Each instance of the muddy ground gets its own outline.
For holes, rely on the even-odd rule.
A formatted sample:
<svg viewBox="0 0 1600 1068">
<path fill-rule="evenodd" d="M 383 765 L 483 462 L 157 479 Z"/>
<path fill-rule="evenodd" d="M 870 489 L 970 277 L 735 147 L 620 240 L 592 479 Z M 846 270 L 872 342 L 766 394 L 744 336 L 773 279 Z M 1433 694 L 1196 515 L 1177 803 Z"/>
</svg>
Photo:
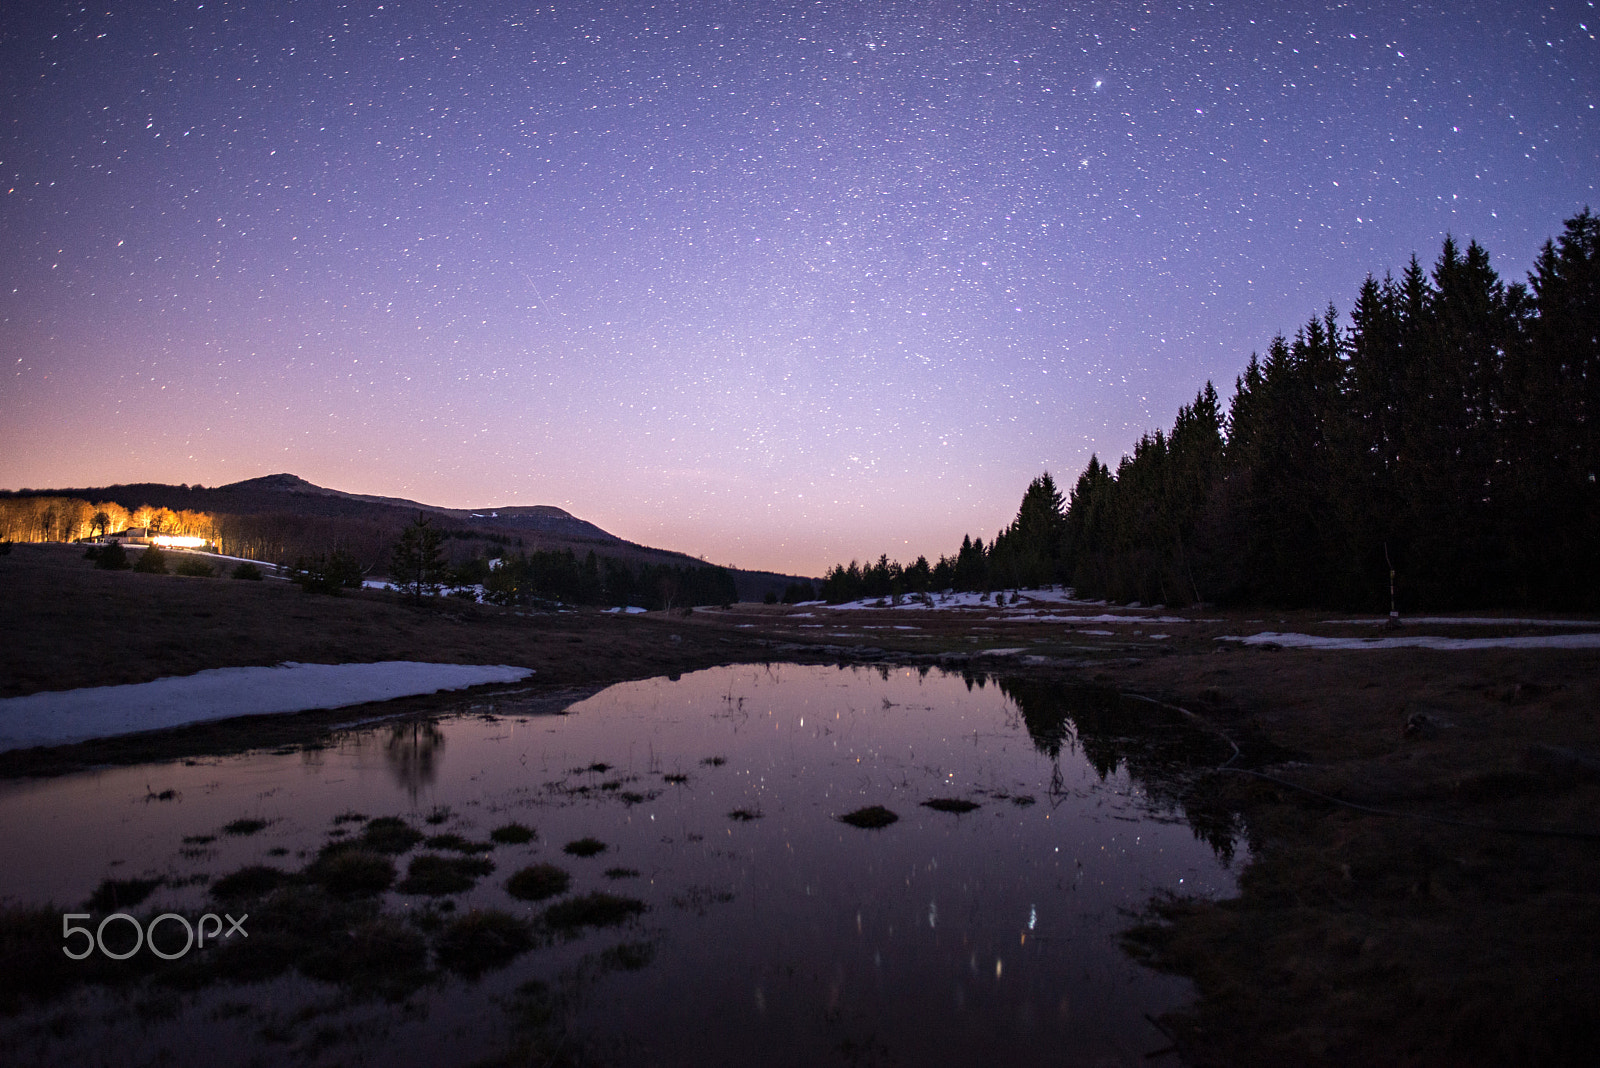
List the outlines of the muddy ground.
<svg viewBox="0 0 1600 1068">
<path fill-rule="evenodd" d="M 1320 651 L 1243 647 L 1217 638 L 1269 630 L 1371 636 L 1373 627 L 1329 622 L 1331 613 L 1160 612 L 1187 621 L 1133 625 L 1037 623 L 993 610 L 945 613 L 748 606 L 623 618 L 598 613 L 528 614 L 446 600 L 417 607 L 390 593 L 310 596 L 287 584 L 98 572 L 70 547 L 20 545 L 0 563 L 0 695 L 139 681 L 212 667 L 399 659 L 524 665 L 538 670 L 531 686 L 558 702 L 617 681 L 753 660 L 921 663 L 1049 680 L 1096 682 L 1176 707 L 1195 728 L 1239 743 L 1241 756 L 1190 779 L 1192 810 L 1220 812 L 1244 826 L 1251 852 L 1238 897 L 1226 901 L 1160 900 L 1129 920 L 1128 951 L 1196 981 L 1196 1003 L 1160 1022 L 1174 1042 L 1166 1064 L 1592 1064 L 1600 1020 L 1600 650 Z M 265 717 L 83 745 L 0 755 L 0 776 L 50 774 L 87 766 L 314 741 L 336 723 L 423 708 L 424 698 L 350 710 Z M 1401 630 L 1462 637 L 1552 632 L 1510 622 L 1500 627 L 1411 625 Z"/>
</svg>

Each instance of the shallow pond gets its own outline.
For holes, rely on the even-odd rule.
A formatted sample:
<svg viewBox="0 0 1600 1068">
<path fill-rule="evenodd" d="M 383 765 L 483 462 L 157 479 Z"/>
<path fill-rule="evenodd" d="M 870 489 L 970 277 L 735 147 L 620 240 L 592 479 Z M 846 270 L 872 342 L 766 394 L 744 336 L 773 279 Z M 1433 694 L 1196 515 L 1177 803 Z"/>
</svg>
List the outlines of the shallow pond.
<svg viewBox="0 0 1600 1068">
<path fill-rule="evenodd" d="M 40 965 L 59 989 L 42 1000 L 25 993 L 0 1020 L 0 1058 L 17 1063 L 217 1063 L 362 1063 L 874 1064 L 879 1063 L 1140 1064 L 1168 1043 L 1146 1019 L 1187 999 L 1187 983 L 1139 968 L 1119 949 L 1117 934 L 1157 891 L 1228 895 L 1239 863 L 1227 825 L 1194 831 L 1165 787 L 1162 751 L 1130 740 L 1115 696 L 1040 683 L 908 670 L 782 665 L 732 667 L 614 686 L 551 716 L 514 694 L 474 705 L 445 700 L 438 719 L 349 730 L 322 749 L 161 764 L 0 786 L 0 891 L 13 947 L 18 925 L 50 925 L 48 949 L 61 949 L 61 912 L 130 913 L 146 923 L 158 914 L 249 913 L 247 963 L 229 965 L 243 935 L 165 963 L 144 949 L 120 971 L 102 961 Z M 361 857 L 391 857 L 399 882 L 364 894 L 326 876 L 344 841 Z M 450 941 L 478 918 L 502 914 L 518 924 L 502 954 L 458 964 Z M 299 881 L 217 899 L 215 880 L 254 864 L 278 869 Z M 291 948 L 299 923 L 330 932 L 332 954 L 366 952 L 365 972 Z M 506 891 L 512 874 L 541 863 L 558 869 L 550 898 L 520 900 Z M 840 818 L 875 805 L 899 817 L 884 827 L 862 829 Z M 416 832 L 382 842 L 369 818 L 399 816 Z M 445 880 L 431 882 L 422 856 L 444 857 Z"/>
</svg>

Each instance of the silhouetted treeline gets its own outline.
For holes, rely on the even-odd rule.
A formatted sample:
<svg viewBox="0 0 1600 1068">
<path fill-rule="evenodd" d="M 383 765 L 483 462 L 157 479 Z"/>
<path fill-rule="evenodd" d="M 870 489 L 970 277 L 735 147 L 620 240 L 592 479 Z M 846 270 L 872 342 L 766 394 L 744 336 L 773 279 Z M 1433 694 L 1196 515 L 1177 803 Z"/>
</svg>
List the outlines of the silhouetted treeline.
<svg viewBox="0 0 1600 1068">
<path fill-rule="evenodd" d="M 1225 410 L 1210 382 L 1179 413 L 1171 431 L 1145 435 L 1114 471 L 1093 456 L 1064 501 L 1048 473 L 1030 484 L 1015 521 L 988 546 L 968 538 L 956 556 L 904 568 L 881 557 L 877 565 L 835 567 L 822 592 L 832 602 L 947 587 L 965 591 L 1066 582 L 1085 597 L 1178 604 L 1202 601 L 1382 608 L 1389 605 L 1391 568 L 1402 609 L 1505 605 L 1570 608 L 1600 606 L 1600 220 L 1586 209 L 1541 251 L 1526 283 L 1503 283 L 1475 241 L 1464 250 L 1448 238 L 1431 273 L 1413 259 L 1400 278 L 1366 279 L 1346 328 L 1331 309 L 1249 361 Z"/>
<path fill-rule="evenodd" d="M 475 582 L 484 586 L 486 599 L 494 603 L 508 605 L 555 601 L 570 604 L 629 606 L 657 609 L 728 603 L 738 600 L 732 575 L 723 568 L 642 563 L 635 565 L 610 557 L 599 557 L 591 550 L 581 561 L 571 550 L 522 552 L 493 561 L 477 558 L 461 567 L 459 577 L 463 584 Z"/>
</svg>

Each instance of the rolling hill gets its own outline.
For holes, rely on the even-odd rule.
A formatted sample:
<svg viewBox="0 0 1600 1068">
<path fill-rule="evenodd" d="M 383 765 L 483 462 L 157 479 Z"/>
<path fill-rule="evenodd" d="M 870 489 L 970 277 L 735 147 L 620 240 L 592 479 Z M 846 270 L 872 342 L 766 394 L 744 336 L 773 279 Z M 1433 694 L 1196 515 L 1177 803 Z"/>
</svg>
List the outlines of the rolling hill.
<svg viewBox="0 0 1600 1068">
<path fill-rule="evenodd" d="M 263 540 L 265 558 L 290 558 L 299 552 L 317 551 L 311 545 L 334 540 L 352 547 L 370 563 L 378 562 L 401 528 L 422 513 L 447 534 L 447 547 L 454 558 L 496 551 L 571 551 L 580 558 L 590 552 L 629 562 L 704 567 L 709 561 L 683 553 L 629 542 L 556 506 L 522 505 L 462 509 L 446 508 L 402 498 L 350 493 L 317 485 L 290 473 L 278 473 L 216 487 L 146 483 L 77 488 L 0 491 L 0 497 L 65 497 L 118 504 L 131 511 L 143 506 L 208 513 Z M 758 600 L 804 577 L 729 568 L 741 600 Z"/>
</svg>

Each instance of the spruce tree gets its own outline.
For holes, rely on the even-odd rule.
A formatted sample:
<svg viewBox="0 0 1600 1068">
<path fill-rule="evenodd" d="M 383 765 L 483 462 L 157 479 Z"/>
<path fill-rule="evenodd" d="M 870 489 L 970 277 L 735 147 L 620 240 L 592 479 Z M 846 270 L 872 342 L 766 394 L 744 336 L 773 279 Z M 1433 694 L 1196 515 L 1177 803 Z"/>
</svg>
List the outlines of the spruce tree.
<svg viewBox="0 0 1600 1068">
<path fill-rule="evenodd" d="M 424 595 L 433 596 L 437 594 L 445 578 L 446 567 L 441 547 L 442 535 L 434 529 L 426 516 L 419 512 L 415 521 L 405 527 L 391 552 L 390 568 L 392 577 L 397 588 L 411 595 L 419 603 Z"/>
</svg>

